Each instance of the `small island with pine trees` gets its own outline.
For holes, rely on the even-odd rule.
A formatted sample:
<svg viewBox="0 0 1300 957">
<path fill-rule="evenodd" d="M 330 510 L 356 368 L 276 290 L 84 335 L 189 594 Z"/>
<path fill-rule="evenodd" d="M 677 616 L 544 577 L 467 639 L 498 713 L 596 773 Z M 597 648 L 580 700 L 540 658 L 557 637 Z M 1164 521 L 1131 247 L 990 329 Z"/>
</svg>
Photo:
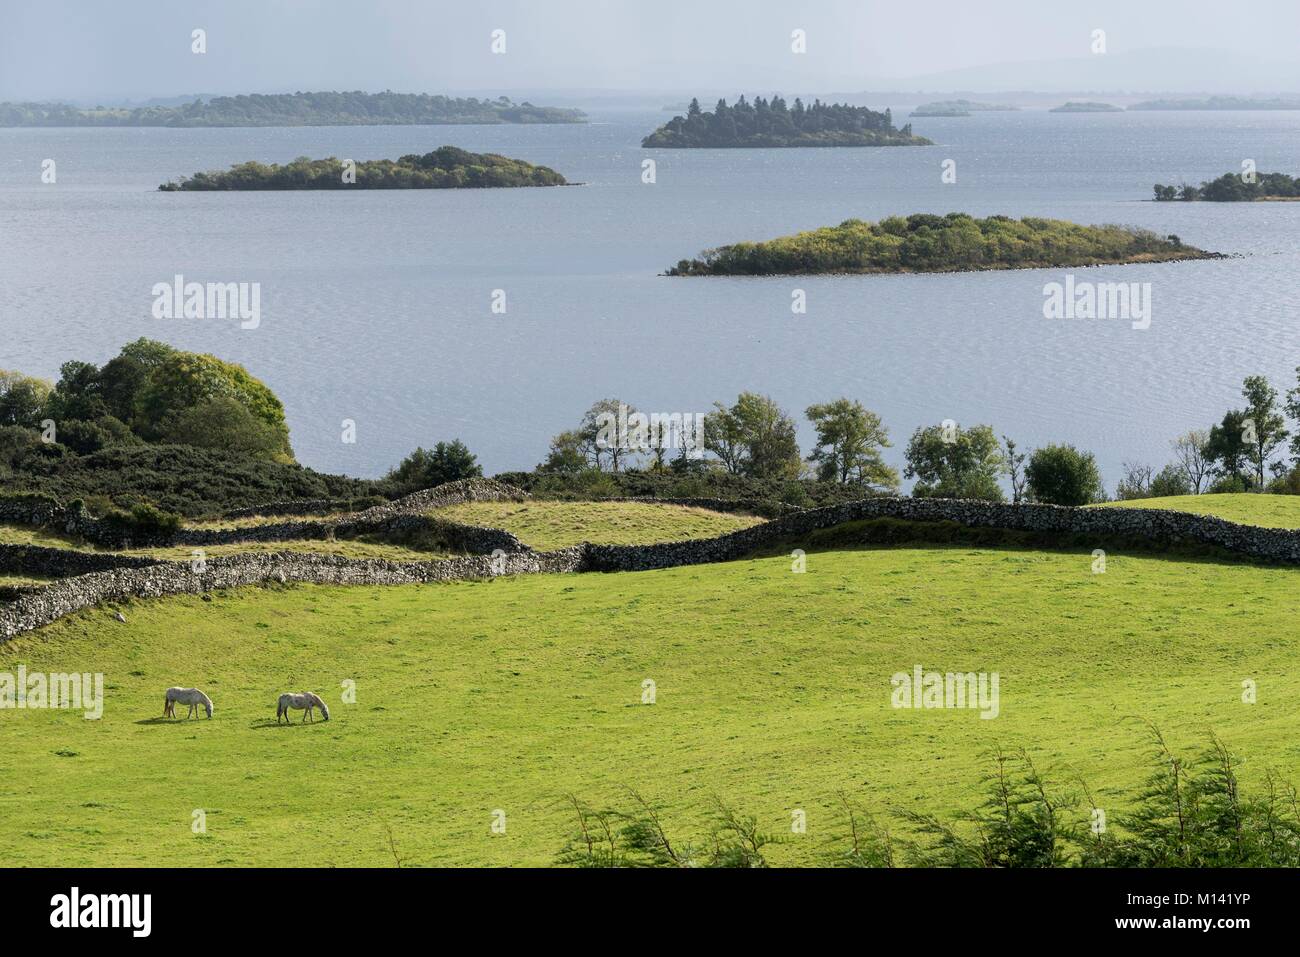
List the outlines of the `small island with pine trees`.
<svg viewBox="0 0 1300 957">
<path fill-rule="evenodd" d="M 748 276 L 946 272 L 1105 265 L 1223 258 L 1218 254 L 1184 245 L 1177 236 L 1163 237 L 1146 230 L 1115 225 L 1087 226 L 1059 220 L 1028 217 L 1019 220 L 999 215 L 978 219 L 962 212 L 944 215 L 922 214 L 889 217 L 875 224 L 852 218 L 840 224 L 762 242 L 741 242 L 704 251 L 698 259 L 682 260 L 664 274 L 671 276 Z"/>
<path fill-rule="evenodd" d="M 912 145 L 933 145 L 930 140 L 913 135 L 910 123 L 897 130 L 894 126 L 890 109 L 880 112 L 844 104 L 825 104 L 817 99 L 808 107 L 798 97 L 790 107 L 783 98 L 774 95 L 769 101 L 757 96 L 751 103 L 742 95 L 732 107 L 721 98 L 712 112 L 703 112 L 697 99 L 692 99 L 685 116 L 678 115 L 643 139 L 642 146 L 649 148 L 758 148 L 781 147 L 850 147 Z"/>
<path fill-rule="evenodd" d="M 1018 107 L 1001 104 L 991 104 L 959 99 L 960 100 L 939 101 L 920 105 L 909 115 L 913 117 L 930 118 L 967 117 L 976 112 L 1002 112 L 1019 111 Z"/>
<path fill-rule="evenodd" d="M 265 164 L 253 161 L 236 165 L 227 171 L 202 172 L 159 186 L 160 191 L 278 190 L 323 189 L 427 189 L 556 186 L 570 185 L 562 175 L 549 168 L 494 154 L 476 154 L 451 146 L 445 146 L 424 155 L 410 154 L 395 160 L 356 161 L 353 178 L 347 161 L 333 157 L 315 160 L 302 156 L 286 164 Z"/>
<path fill-rule="evenodd" d="M 1283 173 L 1261 173 L 1248 180 L 1242 174 L 1226 173 L 1216 179 L 1202 183 L 1199 187 L 1184 183 L 1179 186 L 1156 184 L 1154 188 L 1154 199 L 1160 202 L 1173 201 L 1247 202 L 1256 201 L 1300 201 L 1300 177 L 1292 177 Z"/>
</svg>

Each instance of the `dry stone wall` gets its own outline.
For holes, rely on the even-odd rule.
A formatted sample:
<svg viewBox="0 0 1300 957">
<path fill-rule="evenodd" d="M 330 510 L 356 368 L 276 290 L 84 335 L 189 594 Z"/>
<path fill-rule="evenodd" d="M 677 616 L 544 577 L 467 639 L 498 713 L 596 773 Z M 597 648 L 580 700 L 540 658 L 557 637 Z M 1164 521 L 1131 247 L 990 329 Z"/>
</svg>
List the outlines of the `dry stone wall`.
<svg viewBox="0 0 1300 957">
<path fill-rule="evenodd" d="M 583 545 L 545 553 L 535 552 L 501 530 L 459 526 L 467 536 L 485 533 L 472 544 L 483 549 L 493 544 L 500 552 L 439 561 L 396 562 L 290 552 L 259 553 L 208 560 L 200 572 L 185 563 L 20 546 L 0 547 L 0 567 L 35 574 L 73 574 L 0 607 L 0 642 L 101 602 L 199 592 L 269 582 L 376 585 L 422 583 L 518 574 L 645 570 L 740 559 L 763 547 L 852 521 L 885 518 L 924 522 L 952 522 L 962 526 L 1085 536 L 1105 548 L 1109 542 L 1141 540 L 1157 546 L 1182 543 L 1213 546 L 1248 559 L 1287 565 L 1300 565 L 1300 530 L 1266 529 L 1186 513 L 1147 509 L 1109 508 L 1086 509 L 937 499 L 873 498 L 797 513 L 713 539 L 638 546 Z M 372 518 L 379 521 L 428 520 L 423 515 L 386 512 Z M 419 509 L 431 508 L 431 496 L 422 499 Z"/>
</svg>

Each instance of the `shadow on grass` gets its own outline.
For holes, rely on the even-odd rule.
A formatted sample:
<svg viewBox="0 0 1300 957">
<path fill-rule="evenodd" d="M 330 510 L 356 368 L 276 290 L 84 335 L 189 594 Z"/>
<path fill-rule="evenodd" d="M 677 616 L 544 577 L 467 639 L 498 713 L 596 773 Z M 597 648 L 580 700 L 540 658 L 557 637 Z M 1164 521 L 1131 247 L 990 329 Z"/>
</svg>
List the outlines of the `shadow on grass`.
<svg viewBox="0 0 1300 957">
<path fill-rule="evenodd" d="M 204 715 L 198 718 L 173 718 L 161 716 L 137 720 L 134 724 L 147 726 L 154 725 L 183 725 L 197 721 L 206 721 L 211 720 Z"/>
</svg>

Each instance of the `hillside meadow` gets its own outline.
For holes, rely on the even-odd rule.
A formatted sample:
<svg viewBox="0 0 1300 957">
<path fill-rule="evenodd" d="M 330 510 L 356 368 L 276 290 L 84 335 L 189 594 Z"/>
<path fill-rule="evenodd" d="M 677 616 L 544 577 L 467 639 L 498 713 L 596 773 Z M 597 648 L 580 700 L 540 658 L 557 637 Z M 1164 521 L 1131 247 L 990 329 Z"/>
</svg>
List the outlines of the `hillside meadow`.
<svg viewBox="0 0 1300 957">
<path fill-rule="evenodd" d="M 14 863 L 45 865 L 546 865 L 575 831 L 570 795 L 596 806 L 626 806 L 629 787 L 657 806 L 672 834 L 699 840 L 717 798 L 781 838 L 767 857 L 773 864 L 819 864 L 845 846 L 842 793 L 900 833 L 896 811 L 955 812 L 977 802 L 990 748 L 1027 747 L 1049 779 L 1065 787 L 1082 778 L 1113 821 L 1149 768 L 1148 720 L 1160 726 L 1175 749 L 1197 754 L 1211 729 L 1246 760 L 1242 780 L 1253 787 L 1270 767 L 1291 775 L 1300 759 L 1296 619 L 1300 603 L 1292 569 L 1111 553 L 1105 574 L 1093 574 L 1089 552 L 930 546 L 816 552 L 810 542 L 806 573 L 794 575 L 788 555 L 643 573 L 538 576 L 391 588 L 283 586 L 125 603 L 123 625 L 108 606 L 89 610 L 0 646 L 0 671 L 103 671 L 106 702 L 99 722 L 65 711 L 0 711 L 0 854 Z M 1000 716 L 985 721 L 973 710 L 907 710 L 890 707 L 890 676 L 918 664 L 933 670 L 998 672 Z M 316 690 L 330 703 L 332 721 L 286 727 L 274 723 L 275 696 L 285 690 Z M 163 690 L 174 684 L 198 685 L 216 702 L 212 721 L 163 720 Z M 1257 681 L 1258 703 L 1242 703 L 1244 679 Z M 805 835 L 789 830 L 796 808 L 808 815 Z M 195 809 L 206 812 L 206 835 L 190 832 Z M 641 703 L 645 680 L 655 683 L 655 704 Z M 497 810 L 505 812 L 505 834 L 490 830 Z M 344 682 L 355 682 L 355 703 L 343 702 Z"/>
</svg>

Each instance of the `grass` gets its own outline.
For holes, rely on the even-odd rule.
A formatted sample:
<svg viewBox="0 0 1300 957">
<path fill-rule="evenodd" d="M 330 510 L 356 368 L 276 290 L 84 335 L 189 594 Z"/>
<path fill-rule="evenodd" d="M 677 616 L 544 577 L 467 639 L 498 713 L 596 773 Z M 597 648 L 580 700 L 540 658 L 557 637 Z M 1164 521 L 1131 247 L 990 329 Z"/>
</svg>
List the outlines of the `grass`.
<svg viewBox="0 0 1300 957">
<path fill-rule="evenodd" d="M 0 646 L 0 670 L 104 672 L 107 704 L 99 722 L 68 711 L 0 711 L 0 856 L 18 865 L 393 865 L 389 834 L 404 865 L 547 865 L 575 829 L 568 793 L 597 806 L 624 803 L 628 785 L 658 805 L 672 834 L 698 840 L 715 795 L 783 838 L 768 857 L 775 864 L 810 864 L 844 843 L 839 791 L 885 818 L 890 810 L 950 812 L 976 803 L 988 748 L 1026 746 L 1054 782 L 1083 777 L 1114 821 L 1129 789 L 1147 774 L 1148 737 L 1138 718 L 1154 720 L 1178 749 L 1199 751 L 1210 728 L 1246 759 L 1242 779 L 1252 787 L 1270 766 L 1292 775 L 1300 760 L 1300 633 L 1288 626 L 1300 613 L 1295 570 L 1111 553 L 1105 574 L 1093 574 L 1090 552 L 938 546 L 815 552 L 810 543 L 806 574 L 792 574 L 788 555 L 643 573 L 540 576 L 393 588 L 282 586 L 129 603 L 119 624 L 108 607 L 89 610 Z M 1000 717 L 986 721 L 970 710 L 896 710 L 890 707 L 890 675 L 919 665 L 942 671 L 997 671 L 1001 682 Z M 277 728 L 273 705 L 279 691 L 310 689 L 326 697 L 333 721 Z M 213 721 L 161 720 L 163 689 L 195 684 L 215 699 Z M 807 812 L 807 834 L 789 833 L 793 809 Z M 1258 704 L 1240 701 L 1244 679 L 1258 682 Z M 207 834 L 190 833 L 195 809 L 206 811 Z M 640 703 L 645 679 L 656 682 L 656 704 Z M 506 834 L 490 832 L 496 809 L 506 811 Z M 340 699 L 346 681 L 355 681 L 355 704 Z"/>
<path fill-rule="evenodd" d="M 384 540 L 380 535 L 365 535 L 354 538 L 330 540 L 318 539 L 254 542 L 200 546 L 207 558 L 252 553 L 295 551 L 358 558 L 372 558 L 396 561 L 424 561 L 450 557 L 450 553 L 444 550 L 415 548 Z M 38 545 L 48 547 L 152 557 L 169 560 L 190 560 L 196 547 L 191 545 L 115 550 L 98 548 L 78 538 L 55 530 L 18 525 L 0 525 L 0 543 Z"/>
<path fill-rule="evenodd" d="M 1106 503 L 1103 507 L 1125 507 L 1183 511 L 1196 514 L 1212 516 L 1239 523 L 1274 528 L 1300 529 L 1300 496 L 1253 493 L 1224 493 L 1140 499 Z"/>
<path fill-rule="evenodd" d="M 533 500 L 525 502 L 470 502 L 442 508 L 433 513 L 437 517 L 470 524 L 506 529 L 534 548 L 547 550 L 575 545 L 585 541 L 595 544 L 644 544 L 714 537 L 761 523 L 764 519 L 754 516 L 715 512 L 706 509 L 664 504 L 621 502 L 580 502 Z"/>
</svg>

